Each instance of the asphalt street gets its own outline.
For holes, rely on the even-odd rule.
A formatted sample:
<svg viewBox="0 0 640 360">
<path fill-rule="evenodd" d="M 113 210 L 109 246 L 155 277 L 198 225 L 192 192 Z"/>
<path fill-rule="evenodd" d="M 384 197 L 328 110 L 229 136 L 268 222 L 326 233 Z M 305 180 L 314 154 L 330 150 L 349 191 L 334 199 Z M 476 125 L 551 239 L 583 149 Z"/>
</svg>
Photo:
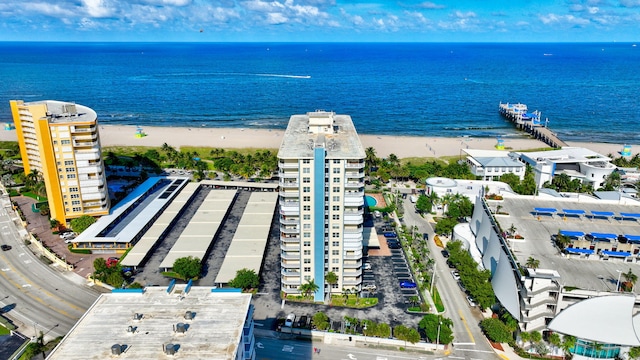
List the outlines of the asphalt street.
<svg viewBox="0 0 640 360">
<path fill-rule="evenodd" d="M 0 305 L 4 316 L 15 322 L 21 332 L 30 336 L 42 332 L 46 339 L 65 335 L 98 297 L 99 292 L 85 285 L 86 281 L 77 275 L 44 263 L 22 241 L 16 225 L 13 211 L 6 208 L 0 208 L 0 243 L 10 245 L 12 250 L 0 251 Z"/>
<path fill-rule="evenodd" d="M 466 297 L 451 274 L 445 258 L 441 254 L 442 249 L 436 246 L 433 240 L 435 233 L 430 223 L 416 212 L 414 204 L 409 201 L 403 201 L 404 214 L 403 221 L 408 227 L 417 226 L 419 232 L 429 234 L 428 246 L 436 265 L 436 272 L 435 285 L 440 293 L 445 307 L 444 316 L 451 319 L 453 323 L 454 340 L 451 357 L 458 356 L 465 358 L 495 359 L 500 357 L 493 350 L 479 327 L 479 323 L 483 318 L 481 312 L 476 308 L 471 308 L 467 302 Z"/>
</svg>

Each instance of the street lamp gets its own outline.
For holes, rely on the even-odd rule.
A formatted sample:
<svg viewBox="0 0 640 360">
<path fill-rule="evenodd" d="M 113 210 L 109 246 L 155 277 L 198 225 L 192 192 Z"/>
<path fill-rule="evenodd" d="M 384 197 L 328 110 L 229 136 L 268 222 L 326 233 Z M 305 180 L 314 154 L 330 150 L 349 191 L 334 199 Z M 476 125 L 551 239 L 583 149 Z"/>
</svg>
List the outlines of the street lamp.
<svg viewBox="0 0 640 360">
<path fill-rule="evenodd" d="M 436 350 L 438 350 L 439 346 L 439 341 L 440 331 L 442 323 L 442 321 L 439 321 L 437 332 L 437 337 Z"/>
<path fill-rule="evenodd" d="M 433 296 L 433 288 L 435 280 L 435 277 L 437 268 L 437 264 L 438 263 L 434 262 L 434 266 L 432 276 L 430 290 L 430 296 Z"/>
<path fill-rule="evenodd" d="M 618 271 L 618 276 L 616 286 L 616 292 L 620 291 L 619 290 L 620 279 L 622 272 L 621 270 L 616 270 L 617 273 Z"/>
<path fill-rule="evenodd" d="M 363 329 L 364 341 L 365 339 L 365 346 L 367 342 L 366 334 L 367 326 L 365 322 Z"/>
</svg>

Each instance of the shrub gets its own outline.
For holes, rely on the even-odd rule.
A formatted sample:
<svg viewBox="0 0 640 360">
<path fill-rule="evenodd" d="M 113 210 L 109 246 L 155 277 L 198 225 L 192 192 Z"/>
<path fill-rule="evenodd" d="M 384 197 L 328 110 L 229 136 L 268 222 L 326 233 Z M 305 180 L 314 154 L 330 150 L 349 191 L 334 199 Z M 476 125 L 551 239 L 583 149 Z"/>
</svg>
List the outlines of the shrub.
<svg viewBox="0 0 640 360">
<path fill-rule="evenodd" d="M 481 321 L 480 326 L 485 334 L 491 341 L 501 343 L 506 343 L 511 342 L 513 338 L 512 333 L 504 323 L 500 319 L 494 318 L 489 318 Z"/>
</svg>

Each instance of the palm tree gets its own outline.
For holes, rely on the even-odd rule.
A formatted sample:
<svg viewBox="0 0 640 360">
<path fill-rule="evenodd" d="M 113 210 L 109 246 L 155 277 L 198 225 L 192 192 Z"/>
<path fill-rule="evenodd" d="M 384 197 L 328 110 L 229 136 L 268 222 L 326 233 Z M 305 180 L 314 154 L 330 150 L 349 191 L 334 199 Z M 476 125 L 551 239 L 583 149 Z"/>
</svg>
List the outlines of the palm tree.
<svg viewBox="0 0 640 360">
<path fill-rule="evenodd" d="M 626 282 L 630 282 L 632 285 L 631 292 L 633 292 L 636 281 L 637 283 L 638 277 L 638 276 L 633 273 L 631 268 L 630 267 L 627 273 L 623 273 L 622 276 L 625 278 Z"/>
<path fill-rule="evenodd" d="M 576 337 L 569 335 L 564 335 L 563 338 L 561 346 L 564 351 L 564 354 L 570 354 L 571 349 L 575 348 L 576 342 Z"/>
<path fill-rule="evenodd" d="M 365 170 L 367 174 L 369 174 L 371 170 L 371 168 L 376 166 L 377 165 L 379 160 L 378 159 L 376 155 L 375 149 L 373 147 L 369 147 L 365 149 L 365 162 L 366 168 Z"/>
<path fill-rule="evenodd" d="M 554 332 L 550 334 L 548 339 L 549 343 L 553 345 L 554 347 L 554 351 L 558 348 L 559 348 L 562 342 L 559 334 Z"/>
<path fill-rule="evenodd" d="M 539 267 L 540 263 L 540 261 L 532 257 L 528 257 L 527 262 L 524 264 L 529 268 L 533 269 L 537 269 Z"/>
<path fill-rule="evenodd" d="M 331 293 L 333 288 L 333 284 L 336 284 L 338 281 L 338 276 L 333 272 L 329 272 L 325 274 L 325 281 L 329 286 L 329 293 Z"/>
<path fill-rule="evenodd" d="M 517 229 L 513 223 L 512 223 L 508 230 L 511 236 L 515 236 L 515 232 L 516 234 Z"/>
<path fill-rule="evenodd" d="M 300 290 L 305 296 L 309 296 L 314 293 L 318 291 L 319 287 L 315 282 L 314 279 L 311 279 L 307 281 L 307 283 L 300 285 Z"/>
<path fill-rule="evenodd" d="M 522 342 L 522 344 L 523 348 L 525 344 L 530 341 L 531 335 L 530 337 L 530 333 L 526 332 L 521 332 L 520 334 L 520 338 Z"/>
</svg>

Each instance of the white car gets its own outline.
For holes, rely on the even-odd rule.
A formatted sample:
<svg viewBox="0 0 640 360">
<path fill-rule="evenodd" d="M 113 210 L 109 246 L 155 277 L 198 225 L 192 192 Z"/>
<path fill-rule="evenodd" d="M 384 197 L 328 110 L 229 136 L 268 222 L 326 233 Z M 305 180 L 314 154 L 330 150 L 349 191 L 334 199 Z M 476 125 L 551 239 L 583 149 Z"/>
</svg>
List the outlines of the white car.
<svg viewBox="0 0 640 360">
<path fill-rule="evenodd" d="M 476 304 L 472 298 L 470 297 L 472 296 L 467 296 L 466 298 L 468 302 L 471 307 L 475 307 L 476 305 Z"/>
<path fill-rule="evenodd" d="M 370 263 L 364 263 L 364 270 L 371 270 L 371 268 L 372 268 Z"/>
<path fill-rule="evenodd" d="M 457 270 L 453 270 L 452 272 L 451 270 L 451 273 L 453 277 L 456 281 L 460 280 L 460 278 L 459 274 Z"/>
<path fill-rule="evenodd" d="M 294 323 L 296 317 L 295 314 L 291 313 L 292 314 L 287 315 L 284 325 L 286 327 L 293 327 L 293 323 Z"/>
<path fill-rule="evenodd" d="M 63 239 L 72 239 L 76 236 L 74 232 L 65 232 L 59 235 Z"/>
</svg>

